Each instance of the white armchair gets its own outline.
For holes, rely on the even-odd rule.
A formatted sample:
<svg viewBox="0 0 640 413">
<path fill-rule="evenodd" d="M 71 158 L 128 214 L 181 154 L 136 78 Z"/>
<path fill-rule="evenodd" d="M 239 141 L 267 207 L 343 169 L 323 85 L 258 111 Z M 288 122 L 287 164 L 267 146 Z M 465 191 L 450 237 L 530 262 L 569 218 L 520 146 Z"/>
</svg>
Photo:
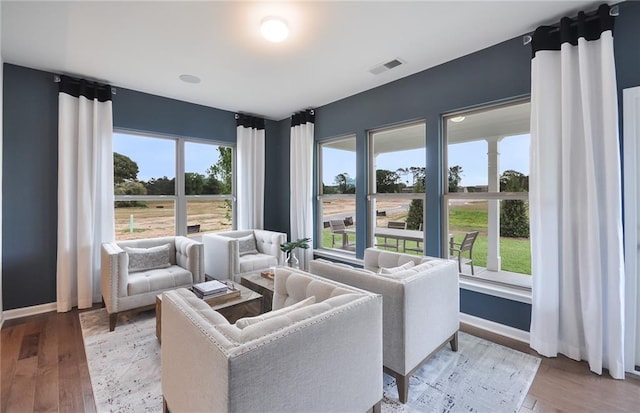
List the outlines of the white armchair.
<svg viewBox="0 0 640 413">
<path fill-rule="evenodd" d="M 364 262 L 365 269 L 355 268 L 351 266 L 322 260 L 315 260 L 310 262 L 310 272 L 314 274 L 383 295 L 383 356 L 385 372 L 396 378 L 400 402 L 405 403 L 408 397 L 409 378 L 427 359 L 443 346 L 449 342 L 453 351 L 457 351 L 457 334 L 459 327 L 459 297 L 458 272 L 454 261 L 385 251 L 373 248 L 365 249 Z M 377 274 L 384 267 L 387 273 L 397 269 L 395 273 Z M 407 268 L 398 268 L 404 264 Z"/>
<path fill-rule="evenodd" d="M 162 303 L 162 388 L 165 411 L 182 412 L 363 412 L 374 407 L 374 411 L 380 412 L 382 393 L 382 297 L 293 269 L 277 268 L 275 277 L 273 311 L 232 324 L 188 290 L 180 289 L 164 293 Z"/>
<path fill-rule="evenodd" d="M 280 249 L 280 245 L 286 242 L 288 236 L 284 233 L 258 229 L 254 230 L 243 230 L 206 234 L 201 237 L 204 245 L 204 268 L 206 274 L 220 280 L 230 279 L 236 282 L 240 282 L 241 275 L 266 269 L 284 264 L 285 255 Z"/>
<path fill-rule="evenodd" d="M 101 250 L 101 286 L 103 300 L 110 317 L 110 332 L 115 329 L 118 313 L 126 310 L 153 305 L 158 294 L 164 291 L 187 286 L 204 281 L 203 244 L 183 236 L 171 236 L 159 238 L 103 243 Z"/>
</svg>

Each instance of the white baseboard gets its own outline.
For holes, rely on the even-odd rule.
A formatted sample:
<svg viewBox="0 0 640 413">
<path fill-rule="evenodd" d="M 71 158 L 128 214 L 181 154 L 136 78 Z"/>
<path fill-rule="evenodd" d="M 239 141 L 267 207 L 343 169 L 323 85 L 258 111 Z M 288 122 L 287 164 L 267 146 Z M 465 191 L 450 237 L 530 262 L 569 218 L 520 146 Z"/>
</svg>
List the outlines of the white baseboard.
<svg viewBox="0 0 640 413">
<path fill-rule="evenodd" d="M 58 305 L 54 302 L 50 303 L 27 307 L 20 308 L 9 310 L 3 311 L 3 320 L 9 320 L 24 317 L 40 314 L 56 310 Z"/>
<path fill-rule="evenodd" d="M 530 343 L 530 333 L 513 327 L 512 327 L 460 312 L 460 322 L 500 335 L 528 344 Z"/>
</svg>

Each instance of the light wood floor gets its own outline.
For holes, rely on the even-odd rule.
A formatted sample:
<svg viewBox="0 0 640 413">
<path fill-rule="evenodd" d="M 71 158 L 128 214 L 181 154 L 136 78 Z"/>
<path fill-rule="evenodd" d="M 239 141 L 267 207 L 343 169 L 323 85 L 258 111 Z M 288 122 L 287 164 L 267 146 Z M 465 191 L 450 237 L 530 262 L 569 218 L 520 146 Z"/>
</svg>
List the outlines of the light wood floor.
<svg viewBox="0 0 640 413">
<path fill-rule="evenodd" d="M 67 313 L 49 313 L 17 320 L 6 321 L 1 332 L 1 395 L 0 400 L 1 412 L 96 412 L 77 311 Z M 574 362 L 564 357 L 552 358 L 543 358 L 540 368 L 520 412 L 637 412 L 640 408 L 640 379 L 630 375 L 625 381 L 612 380 L 606 375 L 600 376 L 590 373 L 586 362 Z M 463 331 L 527 353 L 537 355 L 526 344 L 464 325 Z"/>
</svg>

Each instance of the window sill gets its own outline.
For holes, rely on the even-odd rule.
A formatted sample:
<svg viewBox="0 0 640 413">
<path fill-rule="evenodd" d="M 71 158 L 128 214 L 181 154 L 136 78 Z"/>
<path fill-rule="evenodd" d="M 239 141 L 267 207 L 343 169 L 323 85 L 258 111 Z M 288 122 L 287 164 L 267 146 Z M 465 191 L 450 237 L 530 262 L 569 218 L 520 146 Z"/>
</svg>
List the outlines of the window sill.
<svg viewBox="0 0 640 413">
<path fill-rule="evenodd" d="M 362 268 L 363 266 L 363 260 L 356 258 L 354 253 L 333 251 L 334 250 L 320 249 L 314 249 L 313 252 L 314 257 L 319 257 L 351 264 L 356 265 Z"/>
<path fill-rule="evenodd" d="M 488 295 L 494 296 L 528 304 L 531 304 L 532 300 L 531 289 L 523 286 L 511 285 L 505 284 L 503 283 L 471 276 L 461 275 L 459 283 L 461 289 L 477 292 Z"/>
</svg>

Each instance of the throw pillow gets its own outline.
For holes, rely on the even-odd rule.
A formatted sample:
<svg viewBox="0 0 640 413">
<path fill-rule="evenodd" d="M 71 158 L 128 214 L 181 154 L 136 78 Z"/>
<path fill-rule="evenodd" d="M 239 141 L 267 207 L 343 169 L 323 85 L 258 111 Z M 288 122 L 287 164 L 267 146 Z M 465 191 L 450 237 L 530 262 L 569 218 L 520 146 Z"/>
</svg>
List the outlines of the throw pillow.
<svg viewBox="0 0 640 413">
<path fill-rule="evenodd" d="M 414 266 L 416 264 L 412 261 L 409 261 L 401 266 L 389 268 L 381 267 L 379 273 L 383 275 L 388 274 L 393 274 L 402 271 L 406 270 Z"/>
<path fill-rule="evenodd" d="M 315 303 L 316 299 L 315 295 L 307 298 L 289 306 L 273 311 L 268 312 L 258 316 L 252 317 L 248 317 L 242 318 L 237 320 L 235 324 L 237 328 L 243 329 L 249 326 L 287 313 L 292 311 Z"/>
<path fill-rule="evenodd" d="M 128 266 L 129 272 L 138 272 L 153 269 L 166 268 L 170 266 L 170 244 L 166 244 L 149 248 L 122 247 L 129 257 L 129 264 Z"/>
<path fill-rule="evenodd" d="M 251 234 L 246 236 L 238 238 L 238 246 L 239 256 L 250 254 L 258 254 L 255 238 L 253 234 Z"/>
</svg>

